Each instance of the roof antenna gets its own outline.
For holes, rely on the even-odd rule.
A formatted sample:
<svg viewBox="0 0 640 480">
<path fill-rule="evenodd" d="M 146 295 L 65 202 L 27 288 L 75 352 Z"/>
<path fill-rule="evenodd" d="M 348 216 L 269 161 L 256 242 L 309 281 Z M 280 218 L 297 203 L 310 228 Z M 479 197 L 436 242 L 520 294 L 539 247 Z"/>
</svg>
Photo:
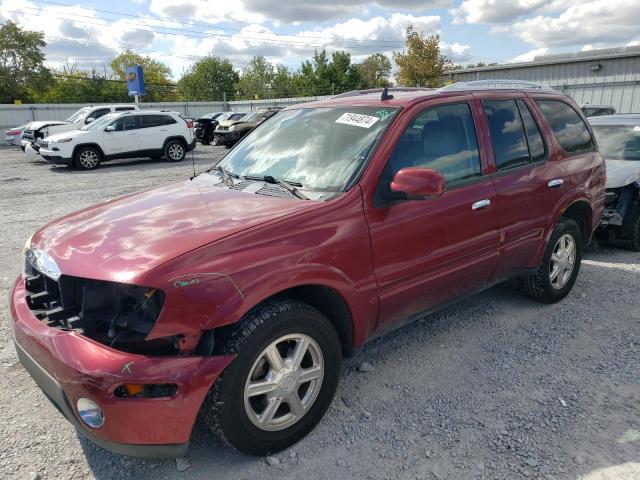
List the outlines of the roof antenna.
<svg viewBox="0 0 640 480">
<path fill-rule="evenodd" d="M 381 101 L 393 99 L 394 98 L 393 95 L 388 93 L 388 87 L 384 87 L 384 88 L 381 95 Z"/>
</svg>

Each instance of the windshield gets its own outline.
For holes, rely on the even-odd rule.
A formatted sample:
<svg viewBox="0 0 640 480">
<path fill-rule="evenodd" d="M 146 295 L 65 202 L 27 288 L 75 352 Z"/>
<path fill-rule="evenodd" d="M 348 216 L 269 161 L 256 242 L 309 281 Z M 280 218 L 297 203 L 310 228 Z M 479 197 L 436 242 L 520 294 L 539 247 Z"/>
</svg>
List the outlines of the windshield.
<svg viewBox="0 0 640 480">
<path fill-rule="evenodd" d="M 281 112 L 252 132 L 218 164 L 232 173 L 242 176 L 272 176 L 286 181 L 302 183 L 304 189 L 342 191 L 354 174 L 360 169 L 379 136 L 393 119 L 396 109 L 392 108 L 360 107 L 336 107 L 332 108 L 303 108 Z"/>
<path fill-rule="evenodd" d="M 241 119 L 247 115 L 244 113 L 232 113 L 227 116 L 223 119 L 233 120 L 237 120 Z"/>
<path fill-rule="evenodd" d="M 600 152 L 605 159 L 625 160 L 640 161 L 640 126 L 626 125 L 591 125 L 596 138 Z"/>
<path fill-rule="evenodd" d="M 108 114 L 101 117 L 89 124 L 82 127 L 81 130 L 90 131 L 96 131 L 107 125 L 111 121 L 118 117 L 121 113 L 115 113 L 111 114 Z"/>
<path fill-rule="evenodd" d="M 76 123 L 81 117 L 87 113 L 90 109 L 89 107 L 84 107 L 79 110 L 66 119 L 66 121 L 72 123 Z"/>
</svg>

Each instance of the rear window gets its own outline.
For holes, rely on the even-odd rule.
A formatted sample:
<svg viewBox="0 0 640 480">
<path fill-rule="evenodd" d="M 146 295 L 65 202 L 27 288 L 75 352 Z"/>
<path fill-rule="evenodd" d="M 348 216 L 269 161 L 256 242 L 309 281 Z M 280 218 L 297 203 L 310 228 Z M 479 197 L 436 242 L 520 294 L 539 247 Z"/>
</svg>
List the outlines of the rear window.
<svg viewBox="0 0 640 480">
<path fill-rule="evenodd" d="M 115 111 L 132 111 L 136 109 L 133 107 L 117 107 L 116 106 Z"/>
<path fill-rule="evenodd" d="M 174 124 L 177 123 L 173 118 L 167 115 L 141 115 L 140 118 L 140 128 L 148 128 Z"/>
<path fill-rule="evenodd" d="M 561 147 L 567 152 L 575 154 L 591 151 L 594 149 L 594 144 L 590 133 L 586 125 L 576 111 L 570 106 L 562 101 L 552 100 L 535 100 L 555 135 Z"/>
</svg>

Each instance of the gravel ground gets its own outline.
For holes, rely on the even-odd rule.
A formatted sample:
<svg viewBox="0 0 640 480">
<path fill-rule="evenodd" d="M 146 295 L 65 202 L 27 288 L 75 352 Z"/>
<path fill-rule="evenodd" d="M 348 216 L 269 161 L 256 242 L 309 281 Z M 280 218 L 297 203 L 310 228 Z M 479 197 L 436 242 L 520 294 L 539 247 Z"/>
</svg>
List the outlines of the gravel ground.
<svg viewBox="0 0 640 480">
<path fill-rule="evenodd" d="M 111 454 L 85 441 L 53 408 L 18 362 L 10 338 L 6 300 L 11 283 L 20 270 L 20 252 L 26 237 L 49 219 L 125 193 L 187 177 L 193 169 L 190 160 L 180 164 L 145 160 L 110 162 L 97 171 L 85 173 L 35 162 L 28 164 L 18 150 L 0 149 L 0 436 L 0 479 L 89 478 L 104 479 L 233 478 L 510 479 L 529 478 L 558 479 L 640 479 L 640 255 L 623 249 L 589 247 L 577 283 L 569 297 L 557 305 L 544 306 L 525 299 L 512 284 L 506 283 L 368 344 L 355 358 L 346 361 L 337 395 L 327 415 L 314 432 L 289 450 L 267 459 L 244 456 L 219 443 L 198 421 L 188 458 L 177 461 L 143 461 Z M 202 171 L 210 160 L 224 153 L 223 148 L 199 146 L 195 154 L 196 168 Z"/>
</svg>

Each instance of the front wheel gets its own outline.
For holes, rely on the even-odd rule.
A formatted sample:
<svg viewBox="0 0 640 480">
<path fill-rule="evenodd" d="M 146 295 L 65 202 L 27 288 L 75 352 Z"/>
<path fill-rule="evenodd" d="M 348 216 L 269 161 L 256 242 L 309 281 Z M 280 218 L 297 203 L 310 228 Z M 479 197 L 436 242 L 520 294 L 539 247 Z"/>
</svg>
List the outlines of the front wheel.
<svg viewBox="0 0 640 480">
<path fill-rule="evenodd" d="M 186 154 L 186 149 L 183 143 L 177 140 L 172 140 L 167 143 L 164 150 L 165 156 L 169 161 L 175 162 L 179 162 L 183 160 Z"/>
<path fill-rule="evenodd" d="M 534 275 L 522 277 L 521 282 L 524 293 L 531 298 L 544 303 L 554 303 L 565 297 L 573 287 L 580 269 L 583 247 L 582 232 L 577 222 L 568 218 L 561 218 L 552 233 L 544 253 L 543 262 Z"/>
<path fill-rule="evenodd" d="M 101 156 L 100 152 L 96 149 L 91 147 L 82 147 L 75 153 L 74 163 L 77 168 L 84 170 L 91 170 L 96 169 L 99 165 L 101 161 Z"/>
<path fill-rule="evenodd" d="M 295 443 L 315 427 L 329 406 L 338 384 L 341 360 L 341 345 L 334 328 L 323 314 L 314 308 L 295 300 L 283 299 L 265 304 L 255 309 L 229 333 L 216 352 L 222 355 L 236 355 L 235 359 L 217 380 L 203 405 L 203 416 L 210 428 L 229 444 L 246 454 L 263 455 L 279 451 Z"/>
</svg>

